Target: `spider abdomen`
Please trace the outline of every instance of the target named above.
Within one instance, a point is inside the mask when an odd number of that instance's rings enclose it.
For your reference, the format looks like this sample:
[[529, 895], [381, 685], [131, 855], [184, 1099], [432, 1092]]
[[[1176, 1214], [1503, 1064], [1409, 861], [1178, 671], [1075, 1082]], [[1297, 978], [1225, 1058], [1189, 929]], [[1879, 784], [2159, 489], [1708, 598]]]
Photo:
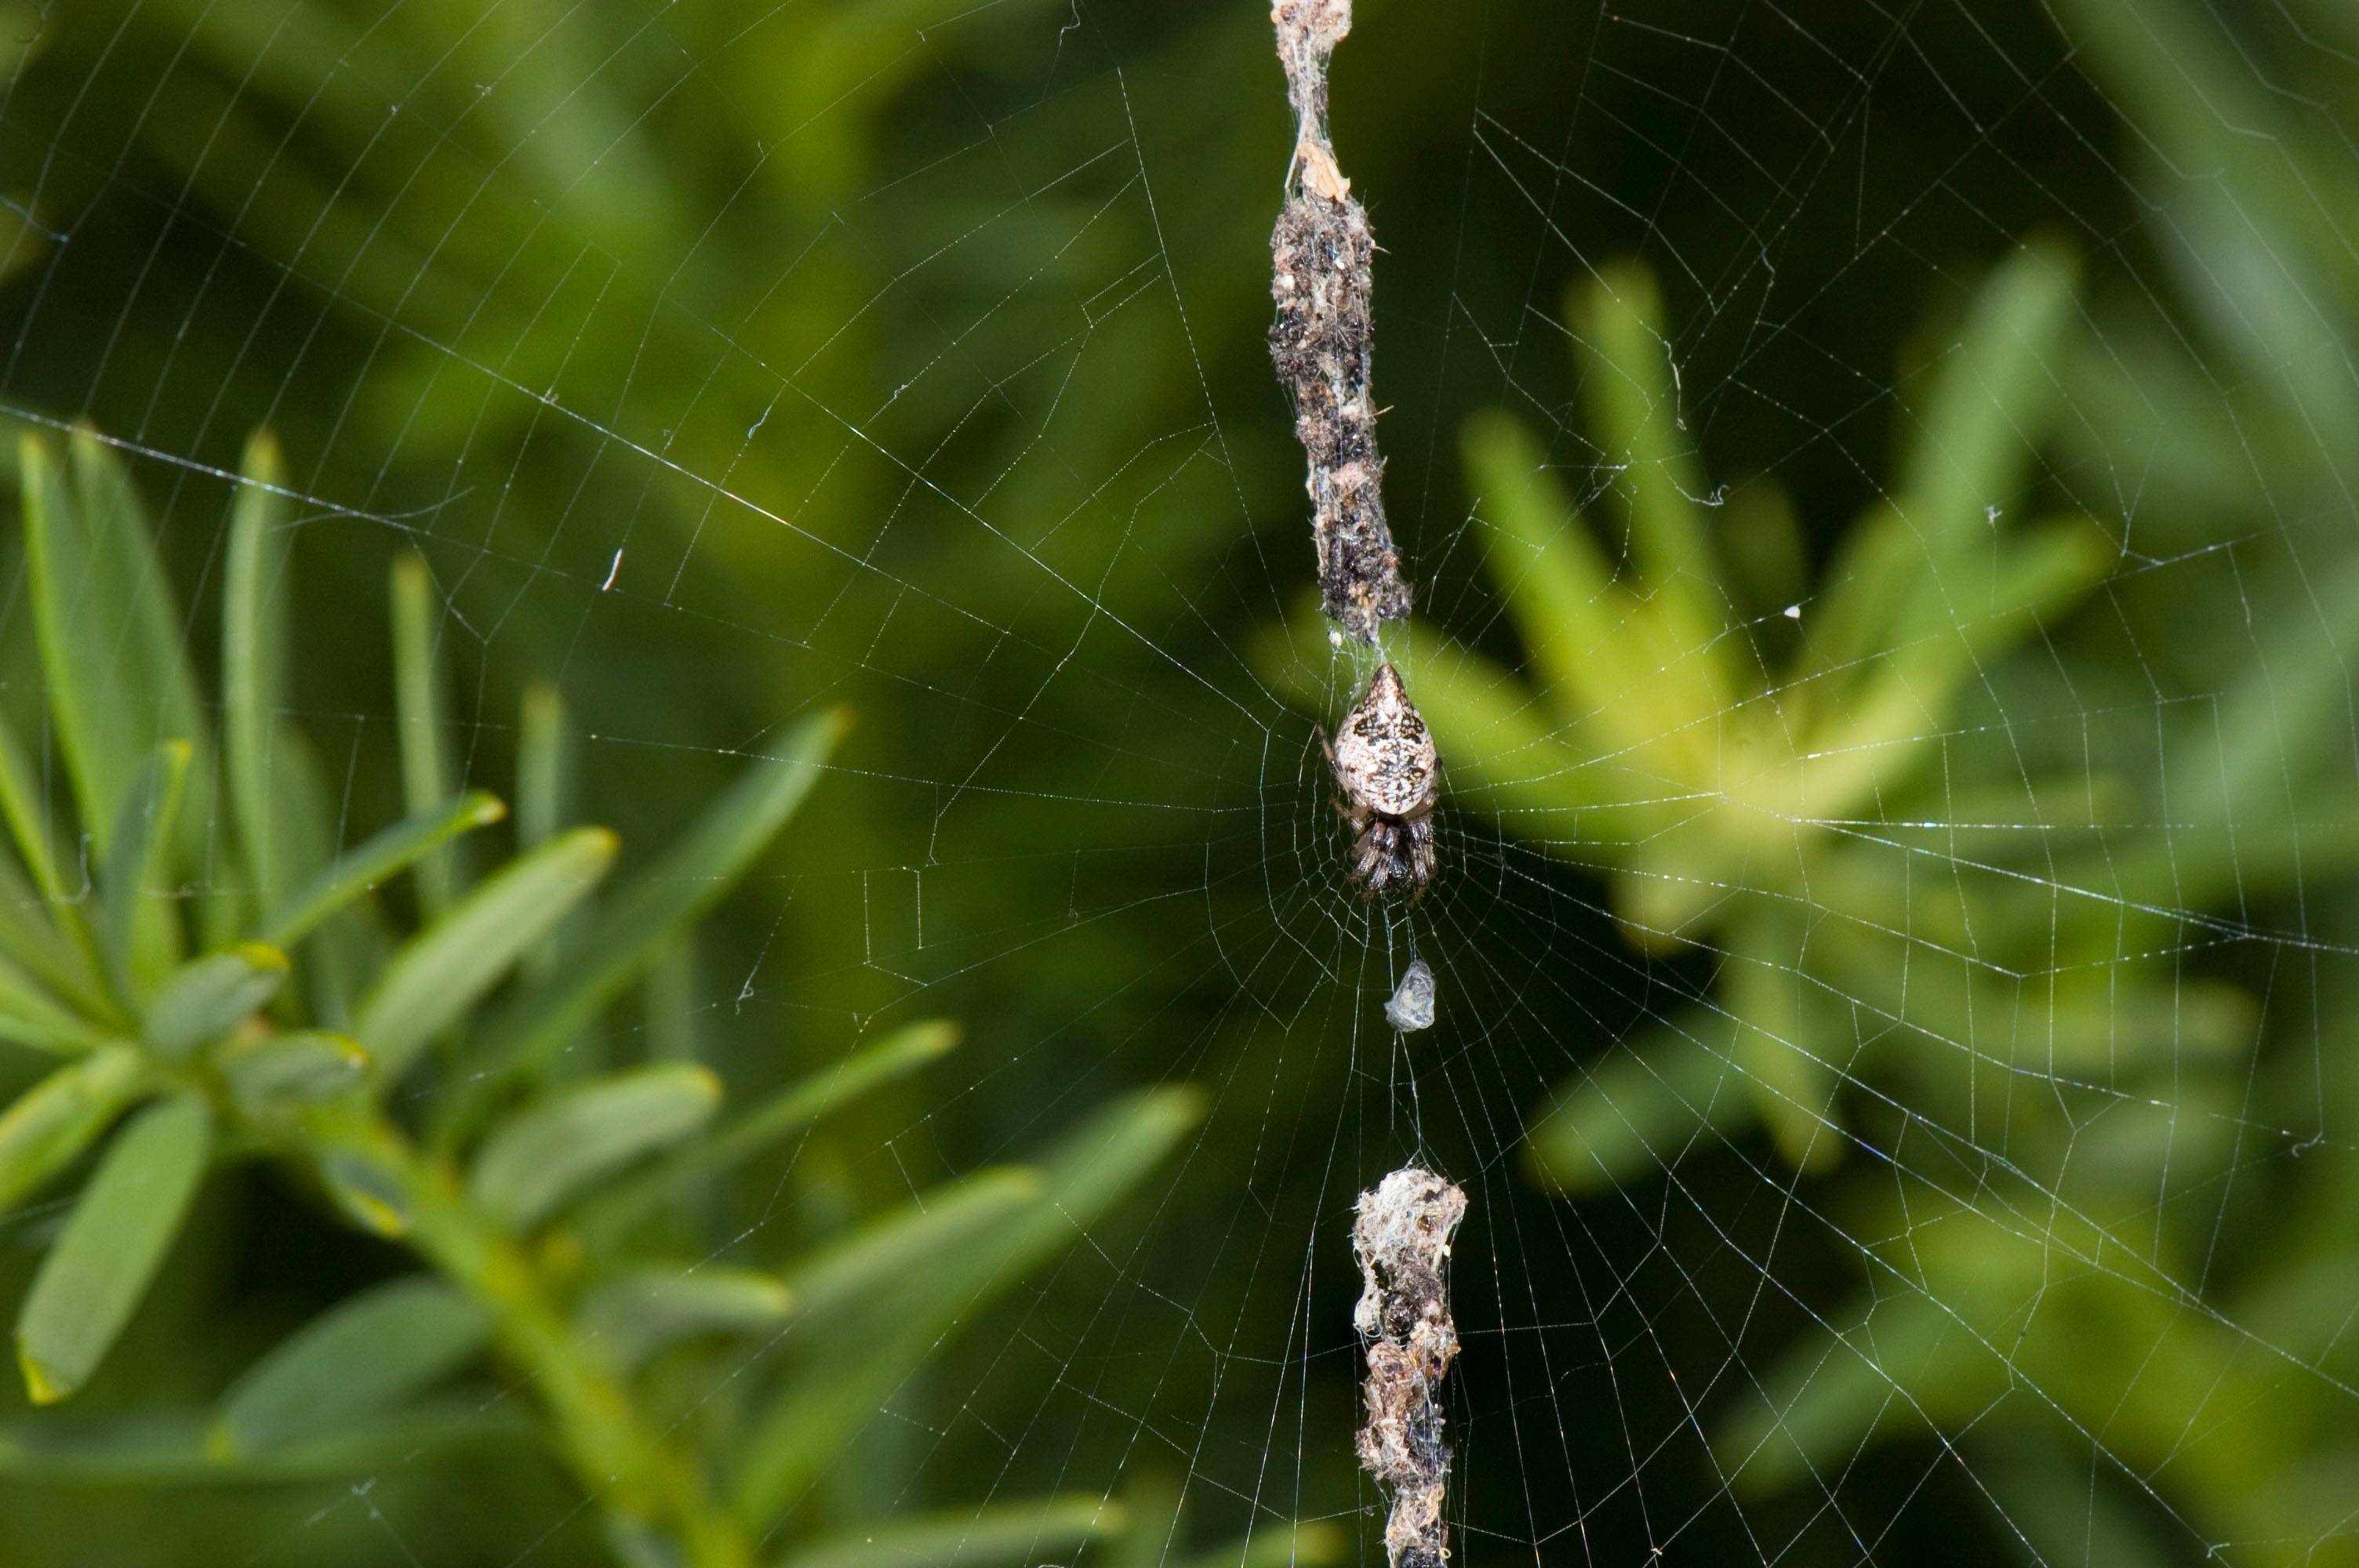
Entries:
[[1388, 662], [1377, 669], [1365, 694], [1341, 725], [1335, 751], [1335, 769], [1339, 782], [1352, 803], [1393, 817], [1407, 817], [1430, 807], [1438, 795], [1438, 755], [1430, 732], [1408, 696], [1397, 673]]

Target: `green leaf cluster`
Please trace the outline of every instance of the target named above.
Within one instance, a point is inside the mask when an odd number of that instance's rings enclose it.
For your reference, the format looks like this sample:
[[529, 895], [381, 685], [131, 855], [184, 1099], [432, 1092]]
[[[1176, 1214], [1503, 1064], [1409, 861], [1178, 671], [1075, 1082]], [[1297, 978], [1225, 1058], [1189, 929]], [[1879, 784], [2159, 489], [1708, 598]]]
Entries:
[[[391, 590], [404, 817], [342, 849], [287, 694], [291, 565], [282, 460], [266, 435], [250, 444], [223, 556], [221, 731], [212, 732], [135, 484], [103, 438], [77, 430], [62, 456], [28, 438], [20, 462], [44, 725], [65, 778], [49, 789], [16, 726], [0, 719], [0, 799], [14, 852], [0, 857], [0, 1042], [50, 1064], [0, 1116], [0, 1208], [63, 1193], [62, 1219], [16, 1314], [16, 1352], [34, 1401], [67, 1401], [92, 1382], [157, 1281], [209, 1174], [227, 1162], [267, 1162], [347, 1220], [408, 1250], [420, 1267], [342, 1301], [259, 1357], [206, 1409], [145, 1409], [90, 1423], [41, 1415], [0, 1433], [0, 1474], [115, 1482], [313, 1478], [354, 1474], [440, 1444], [507, 1434], [542, 1441], [600, 1505], [622, 1562], [743, 1568], [880, 1406], [941, 1344], [1133, 1191], [1193, 1125], [1201, 1108], [1184, 1088], [1147, 1092], [1103, 1107], [1037, 1162], [974, 1173], [760, 1268], [723, 1262], [696, 1217], [711, 1183], [954, 1047], [958, 1032], [940, 1021], [906, 1027], [732, 1115], [715, 1071], [683, 1056], [614, 1063], [584, 1044], [599, 1018], [676, 956], [699, 922], [768, 850], [824, 773], [844, 720], [828, 713], [790, 730], [616, 897], [598, 898], [620, 850], [612, 832], [561, 821], [567, 750], [562, 702], [546, 687], [527, 697], [520, 790], [533, 816], [505, 860], [469, 837], [506, 816], [501, 801], [456, 779], [435, 657], [435, 590], [419, 561], [397, 562]], [[969, 1560], [1114, 1533], [1125, 1516], [1114, 1503], [1052, 1498], [865, 1531], [863, 1541], [789, 1544], [781, 1562]], [[533, 1390], [529, 1417], [485, 1420], [460, 1385], [489, 1358]], [[413, 922], [385, 894], [406, 878]], [[693, 1048], [692, 1018], [658, 1033]]]

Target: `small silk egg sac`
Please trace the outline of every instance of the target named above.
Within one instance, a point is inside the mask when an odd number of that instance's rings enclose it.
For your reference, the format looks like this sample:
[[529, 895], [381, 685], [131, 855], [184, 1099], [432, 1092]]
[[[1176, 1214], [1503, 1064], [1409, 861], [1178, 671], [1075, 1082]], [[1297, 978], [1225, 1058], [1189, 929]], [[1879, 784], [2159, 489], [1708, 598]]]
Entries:
[[1403, 1033], [1413, 1033], [1431, 1027], [1435, 1015], [1435, 980], [1430, 966], [1420, 958], [1409, 965], [1385, 1007], [1385, 1015], [1394, 1028]]

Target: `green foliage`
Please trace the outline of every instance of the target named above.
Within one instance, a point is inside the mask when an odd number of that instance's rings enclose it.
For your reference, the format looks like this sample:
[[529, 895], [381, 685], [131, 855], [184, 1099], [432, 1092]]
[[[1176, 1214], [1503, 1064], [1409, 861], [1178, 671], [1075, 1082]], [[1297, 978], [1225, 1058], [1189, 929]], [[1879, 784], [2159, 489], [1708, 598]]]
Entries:
[[[1840, 1187], [1827, 1198], [1859, 1245], [1863, 1290], [1722, 1409], [1714, 1444], [1720, 1469], [1746, 1495], [1821, 1485], [1872, 1439], [1939, 1432], [1987, 1450], [2087, 1433], [2218, 1539], [2283, 1541], [2297, 1552], [2335, 1529], [2359, 1473], [2329, 1381], [2301, 1375], [2245, 1329], [2246, 1307], [2202, 1283], [2212, 1223], [2180, 1226], [2168, 1199], [2223, 1180], [2237, 1160], [2237, 1104], [2262, 1036], [2258, 1001], [2236, 984], [2188, 969], [2187, 922], [2238, 914], [2355, 862], [2359, 812], [2346, 793], [2301, 790], [2348, 757], [2347, 650], [2359, 641], [2359, 568], [2332, 568], [2322, 620], [2265, 628], [2242, 667], [2215, 670], [2221, 697], [2166, 727], [2147, 773], [2131, 747], [2050, 753], [2010, 732], [2039, 668], [2070, 657], [2072, 610], [2117, 568], [2116, 551], [2086, 516], [2038, 512], [2033, 457], [2052, 434], [2061, 365], [2074, 362], [2072, 263], [2038, 243], [1999, 264], [1908, 408], [1897, 482], [1842, 538], [1816, 587], [1803, 585], [1785, 502], [1764, 486], [1719, 504], [1681, 431], [1653, 282], [1635, 268], [1608, 269], [1570, 301], [1604, 494], [1626, 532], [1626, 552], [1610, 555], [1521, 421], [1496, 412], [1470, 420], [1463, 443], [1486, 555], [1522, 650], [1525, 674], [1419, 629], [1395, 649], [1440, 743], [1456, 801], [1605, 881], [1625, 937], [1668, 959], [1707, 944], [1720, 960], [1706, 995], [1592, 1060], [1534, 1115], [1526, 1158], [1531, 1178], [1575, 1198], [1612, 1194], [1765, 1132], [1778, 1160]], [[1266, 664], [1311, 700], [1311, 654], [1274, 647]], [[1306, 611], [1292, 647], [1319, 648]], [[2252, 1302], [2284, 1290], [2264, 1273]]]
[[[789, 732], [608, 906], [592, 905], [620, 849], [611, 832], [563, 824], [563, 707], [544, 688], [527, 698], [527, 804], [518, 852], [475, 881], [451, 850], [506, 808], [454, 778], [431, 646], [432, 583], [414, 559], [396, 565], [394, 603], [405, 818], [336, 853], [286, 701], [288, 557], [276, 444], [252, 442], [223, 566], [223, 737], [208, 733], [131, 480], [98, 438], [80, 433], [64, 464], [31, 439], [21, 460], [46, 706], [94, 858], [94, 893], [69, 893], [52, 847], [63, 829], [13, 732], [0, 734], [0, 796], [16, 849], [0, 943], [0, 1039], [60, 1061], [0, 1113], [0, 1206], [17, 1206], [88, 1163], [16, 1316], [17, 1355], [35, 1401], [65, 1401], [92, 1381], [166, 1265], [210, 1169], [258, 1155], [427, 1266], [345, 1299], [255, 1360], [206, 1411], [169, 1405], [80, 1422], [46, 1418], [0, 1432], [0, 1472], [27, 1478], [217, 1481], [338, 1476], [450, 1442], [518, 1434], [440, 1392], [489, 1354], [536, 1391], [533, 1427], [602, 1507], [624, 1562], [745, 1568], [791, 1501], [928, 1354], [1139, 1184], [1200, 1112], [1191, 1096], [1170, 1090], [1114, 1107], [1036, 1169], [1009, 1167], [943, 1185], [768, 1271], [694, 1260], [714, 1244], [682, 1219], [699, 1186], [951, 1048], [956, 1033], [938, 1022], [898, 1032], [712, 1130], [724, 1087], [711, 1067], [685, 1059], [577, 1070], [565, 1057], [650, 970], [669, 976], [690, 930], [768, 849], [820, 779], [843, 723], [827, 714]], [[731, 1405], [671, 1405], [683, 1366], [788, 1332], [829, 1349], [765, 1379], [748, 1426]], [[1086, 1519], [1056, 1498], [964, 1516], [993, 1555], [1035, 1541], [1070, 1545], [1117, 1528], [1113, 1504]], [[950, 1551], [940, 1523], [916, 1521], [897, 1561]], [[404, 935], [382, 889], [406, 874], [420, 922]], [[832, 1563], [852, 1549], [822, 1541], [805, 1553]]]

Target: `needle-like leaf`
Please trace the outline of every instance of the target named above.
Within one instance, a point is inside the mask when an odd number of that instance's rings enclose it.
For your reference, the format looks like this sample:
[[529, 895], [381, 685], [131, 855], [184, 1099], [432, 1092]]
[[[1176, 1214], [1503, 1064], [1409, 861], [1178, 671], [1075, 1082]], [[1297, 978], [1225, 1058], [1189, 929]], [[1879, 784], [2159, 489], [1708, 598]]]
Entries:
[[566, 1088], [495, 1130], [473, 1166], [468, 1185], [473, 1200], [506, 1226], [523, 1230], [545, 1217], [597, 1178], [689, 1136], [702, 1127], [721, 1103], [721, 1084], [710, 1070], [698, 1064], [664, 1063]]
[[[390, 581], [397, 732], [406, 809], [412, 817], [431, 812], [455, 792], [442, 701], [442, 673], [438, 653], [438, 609], [434, 586], [424, 560], [406, 555], [395, 562]], [[420, 909], [429, 920], [442, 915], [456, 896], [462, 880], [455, 857], [439, 849], [420, 860], [416, 877]]]
[[179, 961], [179, 924], [169, 908], [167, 881], [184, 786], [193, 749], [185, 740], [161, 745], [132, 780], [115, 814], [109, 851], [101, 867], [105, 905], [105, 956], [114, 983], [125, 1002], [135, 1001]]
[[366, 1053], [347, 1037], [325, 1032], [298, 1031], [233, 1043], [217, 1054], [217, 1065], [237, 1106], [248, 1115], [264, 1116], [321, 1103], [345, 1094], [361, 1084], [370, 1064]]
[[87, 1149], [137, 1091], [146, 1072], [138, 1051], [125, 1043], [103, 1044], [85, 1057], [58, 1068], [16, 1098], [0, 1117], [0, 1213], [10, 1208]]
[[568, 717], [563, 695], [554, 684], [538, 680], [527, 687], [522, 701], [517, 749], [516, 793], [517, 809], [516, 833], [518, 848], [528, 849], [548, 839], [560, 827], [571, 785]]
[[637, 1270], [609, 1281], [586, 1298], [576, 1314], [576, 1325], [617, 1368], [631, 1368], [674, 1344], [704, 1335], [751, 1333], [783, 1322], [794, 1308], [794, 1293], [772, 1275], [709, 1264], [690, 1271]]
[[34, 1280], [17, 1317], [16, 1336], [19, 1361], [33, 1401], [49, 1404], [73, 1394], [95, 1372], [155, 1276], [203, 1175], [212, 1142], [211, 1115], [202, 1098], [189, 1094], [162, 1103], [143, 1113], [115, 1139]]
[[381, 830], [288, 893], [282, 905], [272, 910], [264, 925], [262, 939], [283, 948], [300, 941], [327, 918], [461, 834], [500, 821], [506, 813], [504, 804], [486, 792], [473, 791]]
[[1709, 487], [1680, 408], [1669, 341], [1663, 332], [1661, 292], [1651, 274], [1635, 264], [1607, 267], [1573, 289], [1568, 315], [1583, 328], [1590, 352], [1585, 384], [1594, 436], [1621, 471], [1614, 487], [1628, 499], [1631, 550], [1651, 601], [1679, 645], [1698, 650], [1712, 643], [1724, 625], [1727, 606], [1700, 515]]
[[272, 905], [295, 869], [278, 843], [280, 834], [272, 799], [278, 714], [285, 708], [286, 607], [289, 572], [283, 465], [277, 440], [266, 432], [256, 432], [246, 447], [242, 486], [234, 507], [223, 568], [223, 755], [227, 785], [245, 864], [259, 906]]
[[713, 1132], [681, 1149], [642, 1175], [613, 1187], [589, 1205], [581, 1223], [584, 1235], [607, 1244], [624, 1236], [678, 1193], [760, 1153], [828, 1112], [846, 1105], [872, 1088], [912, 1072], [952, 1049], [959, 1037], [957, 1027], [944, 1021], [929, 1021], [904, 1028], [795, 1083]]
[[216, 1458], [257, 1456], [321, 1438], [394, 1409], [475, 1357], [486, 1341], [488, 1326], [481, 1309], [437, 1279], [407, 1276], [347, 1299], [272, 1349], [223, 1396], [206, 1446]]
[[144, 1487], [196, 1487], [237, 1484], [347, 1481], [414, 1464], [428, 1450], [520, 1445], [538, 1441], [545, 1431], [517, 1408], [486, 1408], [481, 1399], [446, 1399], [404, 1408], [277, 1446], [266, 1454], [225, 1456], [206, 1447], [212, 1422], [203, 1411], [172, 1411], [75, 1420], [52, 1411], [28, 1421], [0, 1423], [0, 1475], [30, 1485], [104, 1488]]
[[86, 1048], [103, 1036], [101, 1027], [61, 1003], [32, 976], [8, 957], [0, 957], [0, 1037], [34, 1049], [49, 1052], [71, 1052]]
[[185, 1057], [200, 1046], [221, 1038], [269, 1000], [285, 982], [289, 966], [285, 953], [261, 943], [243, 943], [187, 963], [167, 981], [148, 1009], [143, 1033], [152, 1051], [168, 1061]]
[[933, 1188], [896, 1209], [868, 1220], [847, 1236], [787, 1265], [782, 1273], [794, 1293], [799, 1314], [816, 1315], [841, 1308], [870, 1292], [922, 1271], [927, 1260], [954, 1253], [1009, 1215], [1038, 1198], [1045, 1187], [1044, 1174], [1033, 1167], [994, 1167]]
[[109, 854], [123, 797], [160, 740], [192, 742], [203, 733], [194, 682], [182, 655], [180, 624], [127, 473], [95, 435], [81, 429], [71, 438], [71, 480], [38, 438], [25, 437], [21, 456], [27, 547], [34, 614], [50, 710], [86, 829], [103, 860]]
[[614, 835], [602, 828], [573, 829], [506, 866], [394, 954], [357, 1010], [353, 1031], [388, 1082], [397, 1081], [429, 1042], [468, 1011], [532, 944], [594, 886], [611, 866], [617, 847]]
[[462, 1126], [504, 1079], [543, 1065], [641, 974], [668, 937], [701, 916], [740, 879], [793, 814], [821, 776], [826, 757], [848, 723], [842, 712], [830, 712], [798, 725], [775, 755], [755, 761], [732, 788], [620, 898], [591, 922], [578, 941], [568, 946], [545, 979], [529, 988], [494, 1025], [484, 1051], [488, 1065], [460, 1119]]
[[813, 1542], [779, 1559], [777, 1568], [974, 1568], [1003, 1562], [1038, 1562], [1069, 1557], [1074, 1547], [1120, 1533], [1128, 1526], [1128, 1513], [1121, 1503], [1102, 1497], [1083, 1495], [1015, 1502], [859, 1526]]
[[12, 722], [0, 713], [0, 816], [4, 814], [19, 855], [42, 895], [54, 904], [63, 904], [71, 894], [57, 866], [47, 800]]
[[1045, 1162], [1041, 1195], [896, 1291], [852, 1331], [832, 1335], [777, 1390], [742, 1449], [734, 1495], [739, 1518], [752, 1529], [767, 1525], [913, 1370], [959, 1325], [973, 1321], [995, 1295], [1064, 1247], [1145, 1178], [1201, 1115], [1201, 1097], [1190, 1089], [1162, 1089], [1132, 1096], [1082, 1122]]

